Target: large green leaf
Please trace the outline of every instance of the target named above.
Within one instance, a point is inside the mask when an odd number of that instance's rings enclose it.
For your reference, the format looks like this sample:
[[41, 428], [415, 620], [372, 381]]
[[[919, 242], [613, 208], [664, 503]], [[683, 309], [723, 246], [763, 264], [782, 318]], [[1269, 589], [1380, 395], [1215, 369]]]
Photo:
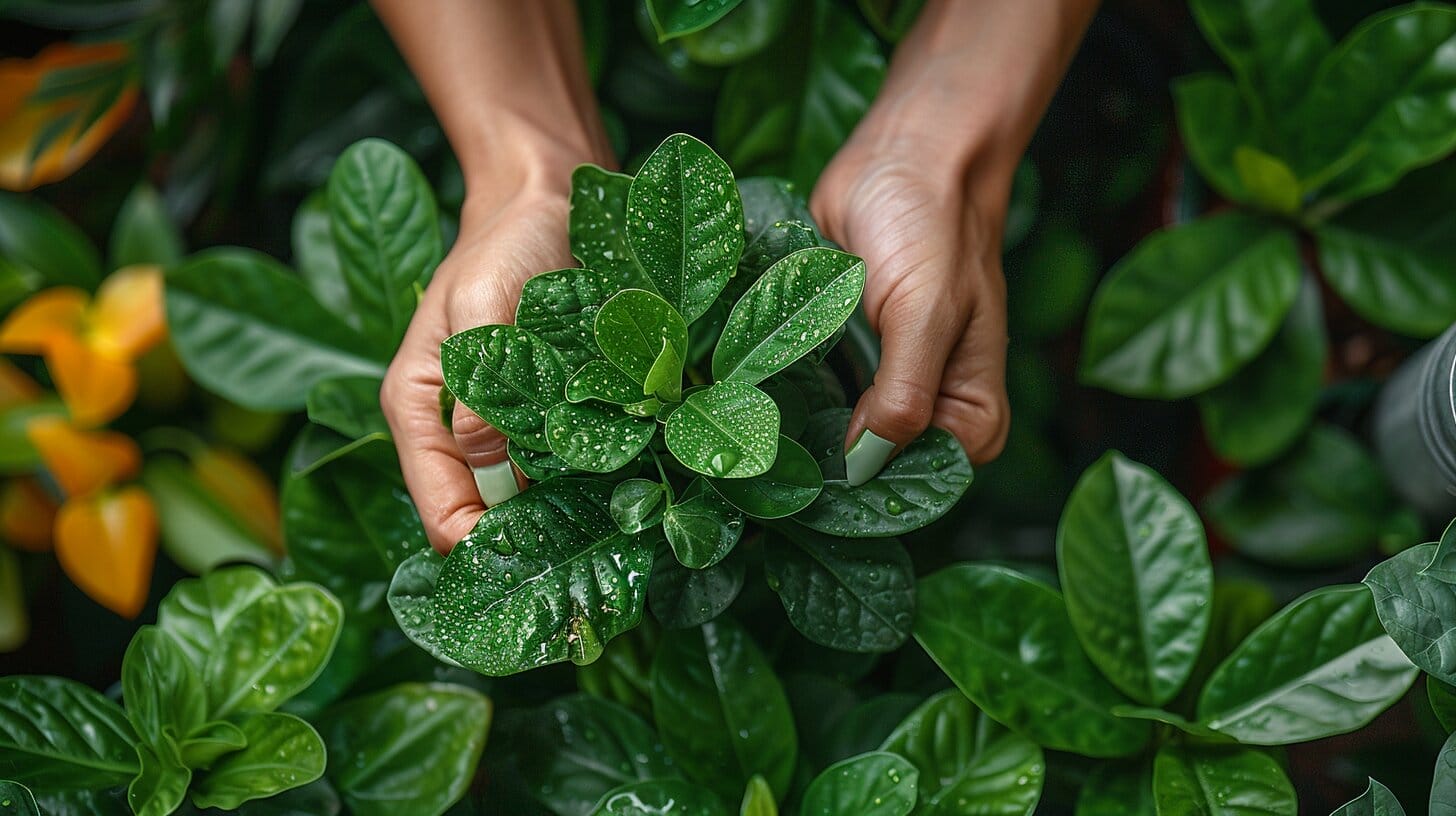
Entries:
[[1264, 752], [1245, 748], [1232, 748], [1181, 746], [1169, 744], [1159, 751], [1154, 763], [1153, 790], [1158, 816], [1296, 816], [1298, 809], [1294, 788], [1277, 761]]
[[1278, 224], [1245, 214], [1227, 213], [1157, 232], [1145, 239], [1110, 271], [1091, 303], [1081, 365], [1082, 381], [1130, 396], [1169, 399], [1185, 397], [1217, 385], [1255, 357], [1272, 339], [1298, 293], [1301, 271], [1294, 237]]
[[705, 569], [719, 562], [733, 550], [743, 534], [743, 519], [741, 513], [716, 492], [708, 488], [701, 479], [695, 479], [683, 492], [682, 496], [667, 508], [663, 520], [663, 532], [678, 561], [691, 569]]
[[1430, 562], [1437, 548], [1437, 544], [1425, 544], [1407, 550], [1375, 566], [1363, 581], [1373, 593], [1379, 621], [1412, 663], [1442, 682], [1456, 685], [1456, 586], [1420, 573]]
[[262, 410], [301, 409], [312, 386], [323, 379], [352, 375], [382, 376], [391, 350], [370, 349], [361, 337], [310, 295], [298, 278], [268, 257], [248, 250], [223, 248], [195, 254], [167, 276], [166, 311], [171, 341], [190, 375], [208, 389], [246, 407]]
[[728, 816], [728, 812], [720, 798], [707, 789], [681, 780], [659, 779], [626, 784], [605, 794], [590, 812], [590, 816]]
[[1192, 670], [1209, 624], [1213, 578], [1204, 532], [1193, 507], [1153, 470], [1110, 451], [1082, 475], [1068, 501], [1057, 532], [1057, 563], [1071, 624], [1091, 660], [1114, 685], [1134, 699], [1150, 705], [1163, 705], [1177, 694]]
[[[677, 353], [677, 369], [662, 379], [670, 379], [675, 387], [680, 388], [682, 360], [686, 357], [688, 335], [684, 319], [672, 305], [654, 293], [639, 289], [627, 289], [611, 297], [597, 312], [593, 329], [596, 343], [605, 357], [638, 383], [644, 385], [643, 396], [650, 396], [656, 389], [647, 389], [645, 385], [664, 349], [671, 348]], [[669, 397], [677, 399], [677, 391]]]
[[6, 816], [42, 816], [33, 796], [27, 788], [15, 782], [6, 780], [0, 780], [0, 808], [5, 808]]
[[546, 438], [552, 451], [567, 465], [578, 470], [595, 473], [609, 473], [622, 467], [635, 458], [651, 441], [657, 430], [657, 423], [651, 418], [634, 416], [615, 406], [584, 403], [559, 402], [548, 411], [546, 417]]
[[914, 625], [915, 602], [915, 579], [913, 565], [904, 547], [896, 539], [850, 540], [827, 536], [793, 524], [783, 524], [765, 546], [765, 572], [771, 588], [778, 594], [792, 625], [813, 642], [835, 649], [854, 652], [890, 652], [909, 639]]
[[744, 245], [742, 204], [730, 169], [708, 146], [684, 134], [669, 136], [648, 158], [629, 187], [626, 214], [627, 237], [633, 253], [663, 298], [680, 312], [683, 320], [690, 323], [706, 312], [733, 274]]
[[127, 783], [138, 771], [138, 760], [133, 745], [138, 739], [124, 711], [110, 700], [82, 684], [59, 677], [13, 676], [0, 679], [0, 765], [6, 778], [45, 792], [105, 788]]
[[38, 197], [0, 191], [0, 257], [13, 266], [37, 289], [64, 284], [92, 290], [100, 282], [102, 273], [99, 255], [84, 233]]
[[172, 220], [161, 197], [151, 185], [141, 182], [127, 195], [115, 220], [109, 242], [109, 259], [111, 268], [116, 269], [135, 264], [153, 264], [165, 267], [174, 264], [181, 259], [184, 251], [180, 232]]
[[459, 685], [407, 683], [351, 700], [328, 710], [317, 722], [330, 756], [349, 759], [330, 763], [326, 772], [350, 810], [355, 816], [384, 816], [406, 812], [423, 816], [439, 816], [461, 798], [469, 787], [485, 743], [491, 719], [491, 702], [477, 692]]
[[725, 798], [735, 798], [754, 774], [762, 774], [779, 797], [787, 792], [797, 756], [797, 735], [784, 691], [768, 662], [743, 628], [725, 616], [699, 628], [665, 633], [652, 667], [652, 696], [654, 716], [662, 729], [661, 736], [670, 756], [688, 777], [704, 784]]
[[872, 752], [849, 758], [830, 766], [812, 780], [805, 791], [799, 812], [804, 816], [836, 816], [853, 813], [862, 816], [908, 816], [915, 807], [920, 774], [916, 767], [903, 757], [889, 752]]
[[158, 611], [158, 626], [173, 636], [199, 673], [207, 664], [209, 655], [216, 651], [223, 632], [238, 613], [258, 598], [274, 589], [277, 583], [263, 570], [248, 566], [234, 566], [214, 570], [200, 577], [180, 580], [161, 602]]
[[696, 627], [717, 618], [735, 601], [743, 587], [746, 569], [743, 559], [728, 557], [707, 567], [696, 569], [686, 566], [667, 548], [659, 546], [649, 586], [648, 604], [653, 616], [665, 629], [682, 629]]
[[1260, 626], [1224, 660], [1205, 685], [1197, 705], [1200, 722], [1245, 743], [1271, 745], [1309, 741], [1359, 729], [1403, 696], [1418, 673], [1381, 627], [1369, 589], [1358, 584], [1321, 588], [1300, 598]]
[[192, 789], [192, 801], [200, 807], [233, 810], [245, 802], [271, 796], [309, 783], [321, 777], [325, 770], [326, 749], [318, 733], [305, 721], [289, 714], [271, 712], [247, 714], [240, 718], [239, 725], [246, 738], [246, 747], [239, 751], [225, 755], [195, 782]]
[[665, 41], [706, 29], [720, 20], [740, 4], [743, 0], [646, 0], [645, 4], [660, 40]]
[[[627, 238], [626, 217], [627, 198], [632, 181], [632, 177], [608, 171], [594, 165], [580, 165], [573, 171], [569, 231], [572, 254], [588, 269], [597, 271], [591, 276], [611, 285], [609, 289], [596, 285], [590, 288], [577, 284], [575, 296], [584, 307], [598, 306], [620, 288], [653, 288], [653, 284], [636, 260]], [[589, 338], [590, 316], [583, 311]], [[518, 324], [525, 326], [518, 311]]]
[[295, 212], [291, 230], [293, 264], [316, 299], [333, 313], [341, 317], [356, 330], [362, 328], [361, 315], [355, 312], [350, 301], [349, 290], [334, 243], [326, 190], [321, 189], [308, 196]]
[[961, 563], [921, 579], [917, 595], [916, 639], [954, 683], [990, 717], [1048, 748], [1095, 756], [1119, 756], [1134, 753], [1145, 744], [1151, 731], [1148, 723], [1116, 717], [1110, 710], [1126, 700], [1102, 678], [1081, 651], [1061, 596], [1054, 590], [1004, 567]]
[[208, 714], [208, 697], [198, 672], [173, 636], [159, 626], [147, 626], [136, 632], [126, 651], [122, 668], [122, 685], [127, 714], [138, 735], [151, 746], [161, 746], [170, 741], [180, 742], [206, 721]]
[[459, 401], [519, 445], [532, 450], [545, 451], [549, 449], [545, 434], [546, 412], [563, 399], [568, 372], [561, 354], [544, 340], [527, 330], [511, 325], [487, 325], [455, 334], [441, 344], [441, 359], [445, 385]]
[[1233, 71], [1249, 98], [1257, 100], [1268, 126], [1301, 100], [1319, 63], [1332, 48], [1331, 40], [1309, 0], [1289, 0], [1269, 4], [1256, 0], [1195, 0], [1190, 5], [1194, 17], [1205, 36]]
[[1147, 759], [1138, 759], [1129, 762], [1105, 763], [1096, 769], [1086, 780], [1078, 797], [1075, 816], [1158, 816], [1153, 796], [1153, 763]]
[[592, 480], [559, 478], [543, 482], [486, 512], [471, 533], [452, 550], [438, 577], [433, 598], [434, 630], [442, 651], [461, 664], [485, 674], [504, 675], [567, 659], [582, 665], [597, 659], [608, 640], [637, 625], [641, 617], [652, 560], [651, 546], [621, 533], [609, 512], [611, 484]]
[[612, 269], [599, 270], [574, 268], [543, 272], [528, 279], [523, 286], [516, 312], [515, 324], [546, 341], [560, 352], [568, 371], [575, 371], [600, 355], [593, 331], [597, 314], [603, 304], [623, 287], [623, 277]]
[[777, 407], [769, 396], [752, 385], [732, 381], [717, 383], [707, 389], [693, 393], [668, 417], [663, 436], [669, 449], [683, 465], [699, 473], [720, 478], [747, 478], [765, 473], [772, 467], [777, 455], [780, 419]]
[[748, 515], [762, 519], [775, 519], [793, 515], [811, 504], [822, 489], [824, 482], [817, 463], [804, 448], [787, 436], [780, 435], [777, 456], [772, 467], [761, 475], [745, 479], [708, 479], [714, 490], [730, 503]]
[[[1405, 816], [1405, 812], [1396, 796], [1381, 783], [1371, 778], [1364, 793], [1332, 812], [1331, 816]], [[1433, 808], [1430, 813], [1439, 812]]]
[[825, 0], [801, 4], [797, 17], [798, 35], [783, 37], [762, 52], [732, 69], [724, 80], [714, 119], [716, 144], [721, 146], [730, 164], [741, 174], [779, 175], [793, 181], [801, 190], [810, 190], [825, 165], [848, 136], [868, 108], [884, 78], [886, 63], [876, 39], [850, 8]]
[[1023, 816], [1032, 812], [1040, 798], [1046, 768], [1042, 752], [1034, 742], [1005, 730], [981, 713], [956, 689], [937, 693], [908, 716], [885, 741], [880, 750], [895, 753], [910, 761], [919, 771], [918, 799], [913, 813], [917, 816], [958, 816], [977, 813]]
[[1442, 157], [1456, 145], [1456, 109], [1449, 104], [1449, 95], [1456, 90], [1456, 59], [1452, 59], [1452, 44], [1456, 42], [1456, 10], [1442, 4], [1404, 6], [1373, 16], [1362, 23], [1323, 62], [1301, 104], [1289, 113], [1291, 125], [1302, 137], [1291, 152], [1300, 178], [1328, 180], [1318, 194], [1342, 200], [1358, 199], [1390, 188], [1404, 173]]
[[238, 611], [223, 629], [214, 651], [210, 652], [202, 672], [209, 697], [209, 717], [220, 718], [237, 711], [269, 711], [309, 686], [324, 668], [330, 658], [342, 628], [343, 608], [337, 599], [317, 585], [295, 584], [268, 591]]
[[531, 712], [515, 732], [512, 740], [523, 780], [540, 802], [562, 816], [587, 816], [602, 797], [614, 788], [634, 782], [669, 778], [677, 775], [652, 728], [630, 711], [612, 702], [588, 695], [573, 695], [559, 698]]
[[1456, 213], [1447, 204], [1449, 192], [1456, 183], [1456, 165], [1447, 162], [1410, 175], [1392, 190], [1351, 207], [1314, 229], [1322, 273], [1329, 284], [1360, 316], [1387, 329], [1415, 337], [1434, 337], [1456, 321], [1456, 277], [1449, 273], [1456, 261]]
[[1199, 395], [1198, 404], [1208, 442], [1219, 456], [1238, 465], [1253, 466], [1267, 462], [1292, 447], [1310, 425], [1323, 385], [1327, 351], [1324, 320], [1318, 283], [1308, 275], [1281, 328], [1264, 351], [1229, 380]]
[[822, 411], [811, 416], [803, 441], [812, 456], [818, 458], [824, 481], [822, 491], [807, 508], [793, 516], [794, 520], [822, 533], [855, 538], [879, 538], [905, 534], [923, 528], [941, 517], [957, 503], [972, 483], [973, 471], [965, 451], [955, 437], [942, 429], [929, 428], [907, 446], [872, 480], [852, 488], [846, 478], [843, 442], [851, 412], [844, 408]]
[[789, 365], [828, 338], [844, 324], [858, 303], [865, 281], [865, 263], [853, 255], [821, 246], [795, 252], [772, 265], [735, 304], [713, 354], [713, 373], [716, 380], [733, 380], [756, 384]]

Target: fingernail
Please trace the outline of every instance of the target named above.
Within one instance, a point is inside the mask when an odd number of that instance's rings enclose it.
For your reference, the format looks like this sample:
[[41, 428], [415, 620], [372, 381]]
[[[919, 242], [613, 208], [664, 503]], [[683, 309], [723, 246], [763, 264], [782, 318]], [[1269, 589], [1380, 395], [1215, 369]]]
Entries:
[[895, 448], [895, 444], [866, 429], [858, 438], [845, 456], [846, 476], [850, 487], [858, 487], [876, 476], [888, 461]]
[[491, 465], [473, 468], [473, 471], [479, 494], [488, 507], [492, 507], [511, 498], [520, 492], [510, 460]]

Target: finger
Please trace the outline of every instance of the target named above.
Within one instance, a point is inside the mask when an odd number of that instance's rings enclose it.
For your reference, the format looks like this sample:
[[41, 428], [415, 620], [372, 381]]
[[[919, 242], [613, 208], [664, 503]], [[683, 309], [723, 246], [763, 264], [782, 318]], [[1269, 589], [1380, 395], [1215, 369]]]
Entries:
[[508, 457], [506, 437], [461, 403], [457, 401], [452, 418], [452, 429], [456, 444], [465, 462], [471, 469], [480, 496], [487, 506], [495, 506], [519, 493], [522, 486]]
[[972, 462], [979, 465], [995, 459], [1004, 448], [1009, 430], [1011, 417], [1005, 382], [1007, 335], [1004, 296], [998, 297], [994, 285], [997, 275], [990, 290], [978, 295], [969, 325], [948, 361], [931, 423], [950, 432], [961, 442]]

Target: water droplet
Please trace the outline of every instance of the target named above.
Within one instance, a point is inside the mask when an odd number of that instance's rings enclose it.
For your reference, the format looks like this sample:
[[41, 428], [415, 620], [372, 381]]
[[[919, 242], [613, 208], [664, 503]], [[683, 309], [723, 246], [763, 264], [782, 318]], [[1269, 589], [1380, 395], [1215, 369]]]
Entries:
[[709, 468], [717, 476], [725, 476], [732, 470], [739, 460], [739, 456], [735, 451], [727, 450], [721, 450], [712, 454], [709, 460]]
[[894, 497], [886, 499], [884, 504], [885, 510], [890, 516], [897, 516], [901, 514], [905, 511], [905, 507], [902, 501]]

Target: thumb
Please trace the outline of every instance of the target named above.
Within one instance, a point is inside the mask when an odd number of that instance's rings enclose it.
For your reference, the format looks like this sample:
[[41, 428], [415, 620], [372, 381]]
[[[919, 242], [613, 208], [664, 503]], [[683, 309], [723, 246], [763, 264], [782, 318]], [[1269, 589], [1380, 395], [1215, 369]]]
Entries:
[[521, 481], [508, 457], [506, 436], [457, 401], [452, 416], [452, 432], [463, 459], [474, 475], [477, 488], [486, 506], [490, 507], [505, 501], [521, 491]]

